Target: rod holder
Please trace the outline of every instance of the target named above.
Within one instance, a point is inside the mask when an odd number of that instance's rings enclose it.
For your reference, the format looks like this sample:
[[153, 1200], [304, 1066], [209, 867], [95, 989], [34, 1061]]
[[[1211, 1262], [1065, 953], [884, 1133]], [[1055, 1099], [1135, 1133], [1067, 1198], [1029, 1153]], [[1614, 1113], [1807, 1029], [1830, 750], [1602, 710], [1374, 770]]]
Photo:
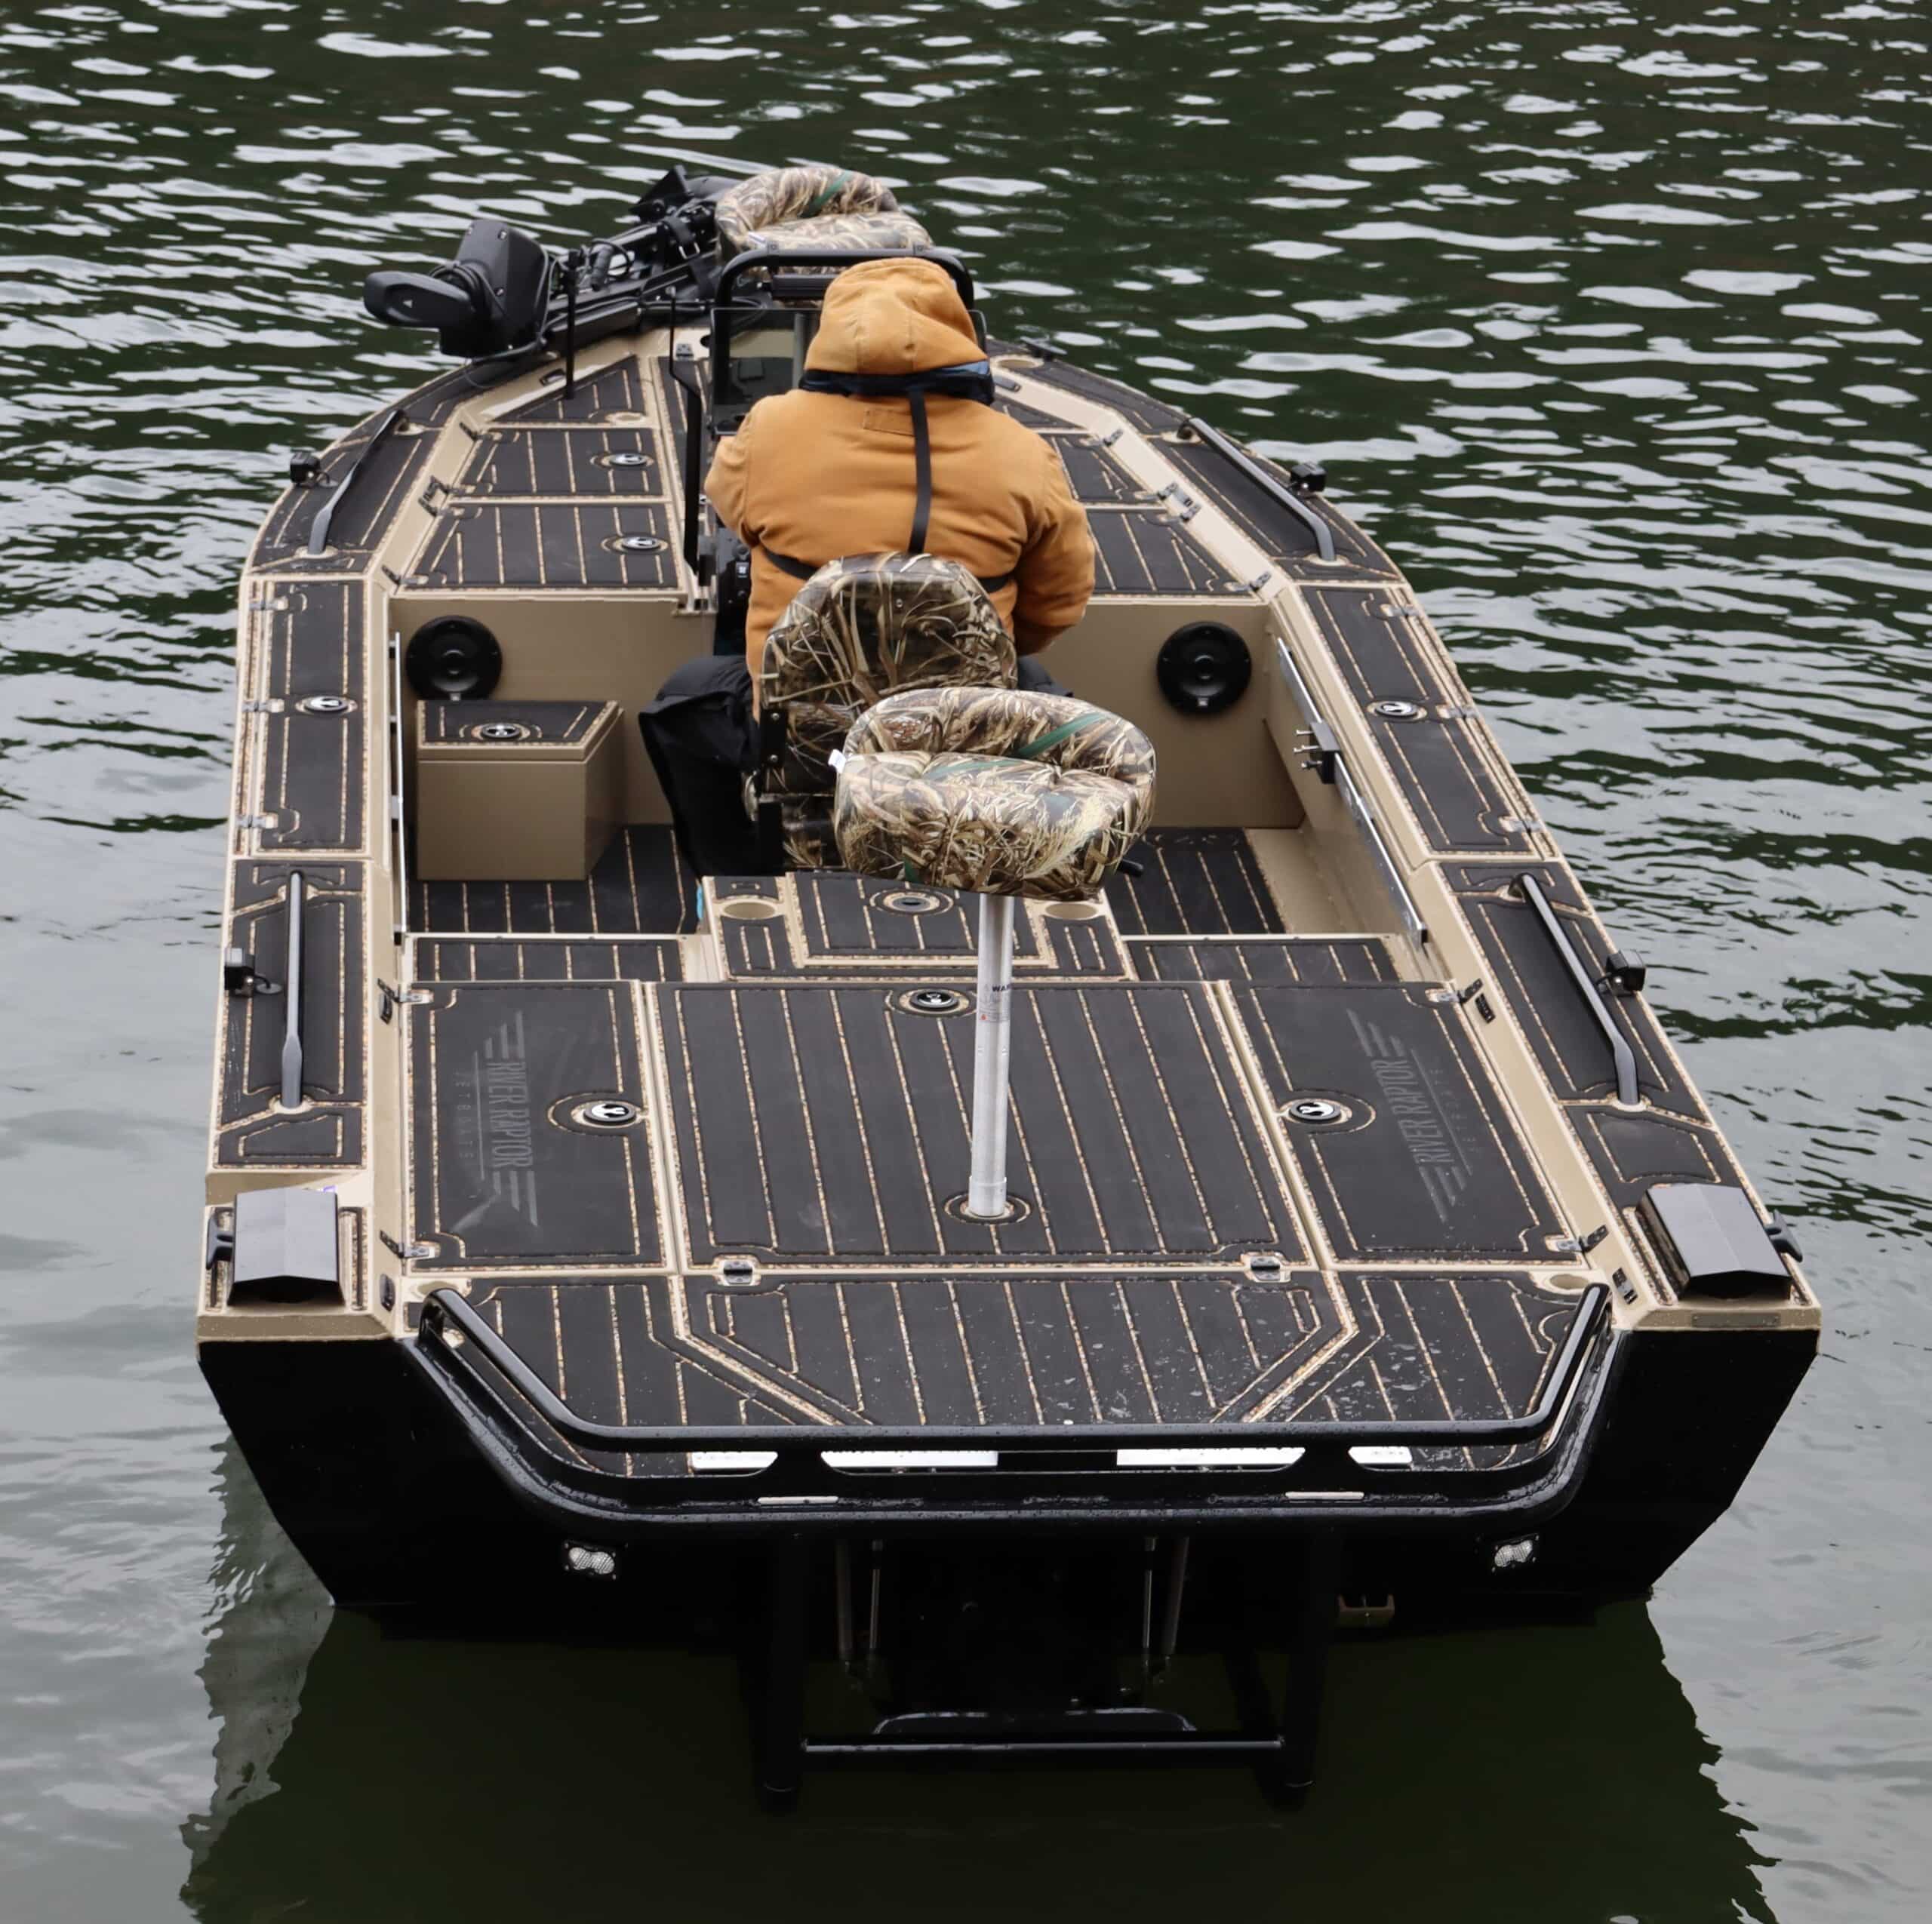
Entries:
[[971, 1170], [964, 1214], [985, 1222], [1002, 1220], [1011, 1213], [1005, 1176], [1011, 1029], [1011, 1013], [1014, 964], [1014, 897], [983, 893], [979, 898], [975, 1052], [971, 1133]]

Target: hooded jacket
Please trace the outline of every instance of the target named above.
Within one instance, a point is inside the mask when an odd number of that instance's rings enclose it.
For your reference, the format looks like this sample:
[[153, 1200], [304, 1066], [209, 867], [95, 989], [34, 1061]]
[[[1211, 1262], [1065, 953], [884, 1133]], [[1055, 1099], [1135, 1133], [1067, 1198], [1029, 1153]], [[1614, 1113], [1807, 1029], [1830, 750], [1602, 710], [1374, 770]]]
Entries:
[[[767, 550], [816, 566], [838, 557], [906, 549], [916, 501], [911, 404], [899, 396], [868, 398], [797, 390], [761, 399], [718, 450], [705, 484], [713, 510], [752, 549], [752, 597], [746, 628], [747, 661], [755, 685], [765, 638], [801, 583], [768, 558]], [[1084, 511], [1073, 497], [1058, 455], [1042, 437], [977, 400], [934, 395], [927, 398], [934, 482], [925, 551], [961, 563], [983, 579], [1011, 576], [992, 596], [1008, 629], [1023, 623], [1035, 648], [1080, 619], [1094, 587], [1094, 549]], [[946, 272], [931, 262], [907, 259], [869, 262], [839, 273], [829, 287], [806, 368], [832, 373], [897, 376], [984, 361], [969, 315]]]

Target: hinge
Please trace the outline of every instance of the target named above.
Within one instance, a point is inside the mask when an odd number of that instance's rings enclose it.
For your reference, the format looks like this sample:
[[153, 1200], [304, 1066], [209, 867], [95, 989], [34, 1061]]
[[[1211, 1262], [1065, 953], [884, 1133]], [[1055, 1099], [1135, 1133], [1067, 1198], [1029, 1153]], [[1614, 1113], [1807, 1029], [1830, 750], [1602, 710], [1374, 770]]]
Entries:
[[379, 978], [375, 982], [380, 996], [379, 1019], [386, 1024], [392, 1021], [395, 1009], [398, 1005], [416, 1006], [429, 1003], [434, 998], [429, 991], [399, 988]]
[[440, 1252], [435, 1244], [417, 1243], [405, 1245], [400, 1243], [385, 1231], [377, 1230], [379, 1240], [392, 1253], [402, 1260], [426, 1260], [434, 1257]]
[[258, 831], [273, 829], [278, 825], [278, 817], [272, 813], [244, 813], [235, 817], [236, 825], [240, 828]]
[[1246, 582], [1235, 584], [1240, 592], [1257, 595], [1272, 578], [1272, 570], [1263, 570], [1260, 573]]

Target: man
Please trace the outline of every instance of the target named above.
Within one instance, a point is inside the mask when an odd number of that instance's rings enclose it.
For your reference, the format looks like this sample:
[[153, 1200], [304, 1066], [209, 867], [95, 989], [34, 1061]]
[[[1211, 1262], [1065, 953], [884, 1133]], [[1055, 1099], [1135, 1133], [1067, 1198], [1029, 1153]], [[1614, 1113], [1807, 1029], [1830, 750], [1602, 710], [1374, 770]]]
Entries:
[[673, 810], [687, 859], [703, 873], [729, 873], [756, 867], [755, 841], [742, 806], [742, 779], [752, 758], [754, 691], [765, 638], [804, 579], [827, 561], [849, 555], [921, 550], [961, 563], [980, 578], [1017, 641], [1023, 686], [1051, 685], [1033, 657], [1080, 619], [1093, 589], [1094, 554], [1085, 516], [1049, 443], [990, 406], [991, 377], [968, 312], [949, 274], [933, 261], [891, 258], [847, 269], [829, 284], [801, 388], [760, 401], [718, 450], [705, 485], [715, 512], [751, 550], [752, 585], [744, 658], [694, 661], [675, 673], [644, 715], [645, 739]]

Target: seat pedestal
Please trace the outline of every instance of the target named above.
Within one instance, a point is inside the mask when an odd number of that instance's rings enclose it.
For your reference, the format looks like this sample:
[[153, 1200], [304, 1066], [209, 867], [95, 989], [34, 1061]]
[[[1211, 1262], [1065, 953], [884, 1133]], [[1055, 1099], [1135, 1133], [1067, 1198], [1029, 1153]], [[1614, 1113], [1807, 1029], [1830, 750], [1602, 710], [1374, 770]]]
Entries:
[[1014, 962], [1014, 902], [1011, 896], [981, 894], [979, 911], [975, 1057], [971, 1130], [971, 1169], [965, 1213], [977, 1220], [1001, 1220], [1009, 1214], [1006, 1162]]

